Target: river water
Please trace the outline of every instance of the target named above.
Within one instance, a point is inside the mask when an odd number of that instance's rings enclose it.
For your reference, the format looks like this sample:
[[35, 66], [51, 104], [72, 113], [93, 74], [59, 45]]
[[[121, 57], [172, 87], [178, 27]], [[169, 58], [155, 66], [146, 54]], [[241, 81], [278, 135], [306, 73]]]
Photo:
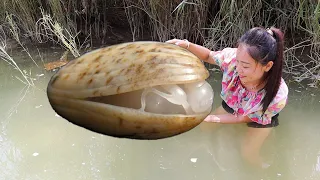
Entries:
[[[36, 67], [27, 55], [22, 51], [11, 53], [21, 68], [31, 75], [35, 86], [26, 86], [18, 80], [16, 76], [22, 79], [21, 75], [5, 62], [0, 60], [0, 180], [59, 180], [63, 179], [92, 180], [147, 180], [178, 179], [191, 180], [195, 179], [208, 180], [269, 180], [304, 180], [320, 180], [320, 174], [320, 94], [318, 89], [310, 88], [306, 85], [288, 81], [290, 92], [288, 106], [280, 113], [280, 126], [274, 129], [263, 147], [262, 156], [271, 166], [267, 169], [261, 169], [247, 165], [241, 157], [240, 143], [246, 133], [246, 125], [242, 124], [232, 125], [222, 125], [210, 131], [202, 131], [200, 127], [204, 123], [190, 131], [174, 137], [160, 140], [148, 141], [121, 139], [106, 136], [95, 133], [74, 125], [57, 115], [50, 106], [46, 93], [47, 83], [54, 72], [46, 72], [42, 67], [42, 63], [58, 59], [63, 51], [56, 49], [48, 48], [31, 51], [33, 57], [41, 67]], [[215, 95], [214, 104], [215, 108], [222, 102], [219, 96], [221, 73], [213, 72], [208, 80], [214, 89]]]

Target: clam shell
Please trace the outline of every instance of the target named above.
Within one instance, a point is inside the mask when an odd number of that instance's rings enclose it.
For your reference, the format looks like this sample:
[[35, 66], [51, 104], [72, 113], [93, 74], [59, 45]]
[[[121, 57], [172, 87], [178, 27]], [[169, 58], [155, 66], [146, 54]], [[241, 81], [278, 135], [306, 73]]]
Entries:
[[156, 42], [145, 42], [141, 41], [115, 45], [95, 50], [85, 54], [76, 59], [71, 61], [57, 72], [51, 79], [48, 85], [47, 92], [50, 103], [55, 111], [60, 115], [71, 122], [92, 131], [116, 137], [123, 137], [137, 139], [156, 139], [170, 137], [187, 131], [198, 125], [211, 111], [195, 115], [165, 115], [143, 112], [136, 109], [115, 106], [96, 102], [88, 101], [86, 98], [106, 96], [124, 93], [158, 85], [175, 84], [182, 84], [200, 81], [204, 81], [209, 75], [208, 71], [203, 64], [195, 55], [184, 49], [178, 46], [166, 43]]

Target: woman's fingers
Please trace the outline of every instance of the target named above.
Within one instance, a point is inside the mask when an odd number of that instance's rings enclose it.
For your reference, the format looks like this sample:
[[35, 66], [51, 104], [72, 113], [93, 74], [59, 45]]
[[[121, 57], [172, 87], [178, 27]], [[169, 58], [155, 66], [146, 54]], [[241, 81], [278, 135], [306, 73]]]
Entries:
[[209, 115], [203, 120], [206, 122], [212, 122], [219, 123], [220, 122], [220, 118], [218, 116], [214, 115]]
[[168, 43], [174, 44], [180, 40], [176, 39], [172, 39], [165, 42]]
[[168, 43], [169, 43], [177, 45], [181, 47], [186, 48], [188, 47], [188, 44], [186, 43], [189, 43], [185, 40], [176, 39], [172, 39], [165, 42]]

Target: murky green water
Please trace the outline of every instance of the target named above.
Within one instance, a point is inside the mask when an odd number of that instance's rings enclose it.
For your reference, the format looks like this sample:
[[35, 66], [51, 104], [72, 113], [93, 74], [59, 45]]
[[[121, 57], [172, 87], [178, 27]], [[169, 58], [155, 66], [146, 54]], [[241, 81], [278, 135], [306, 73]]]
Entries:
[[[248, 166], [240, 156], [240, 144], [246, 132], [246, 125], [222, 125], [210, 131], [202, 131], [200, 126], [186, 133], [167, 139], [152, 141], [146, 141], [119, 139], [101, 135], [76, 126], [56, 115], [49, 104], [46, 94], [46, 86], [52, 74], [34, 66], [25, 54], [22, 52], [13, 56], [23, 70], [27, 70], [34, 79], [35, 87], [27, 87], [14, 77], [19, 74], [5, 63], [1, 61], [0, 68], [0, 180], [59, 180], [63, 179], [96, 180], [142, 180], [146, 179], [159, 180], [166, 179], [237, 180], [273, 180], [277, 179], [286, 180], [320, 180], [320, 94], [318, 89], [310, 89], [301, 84], [289, 83], [290, 89], [290, 97], [288, 106], [282, 112], [280, 116], [280, 125], [272, 132], [263, 148], [262, 154], [266, 161], [271, 163], [271, 167], [264, 170]], [[220, 74], [214, 72], [209, 80], [215, 90], [215, 107], [221, 103], [219, 96], [220, 88]], [[42, 50], [40, 54], [44, 62], [60, 58], [61, 52], [53, 49]], [[35, 50], [34, 57], [41, 64], [39, 54]]]

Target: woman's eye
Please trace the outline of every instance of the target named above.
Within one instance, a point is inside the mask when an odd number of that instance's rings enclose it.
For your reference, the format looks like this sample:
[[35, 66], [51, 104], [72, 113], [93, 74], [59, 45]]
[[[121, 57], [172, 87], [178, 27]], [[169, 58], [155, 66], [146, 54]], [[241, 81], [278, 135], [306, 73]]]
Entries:
[[250, 67], [242, 67], [246, 69]]

